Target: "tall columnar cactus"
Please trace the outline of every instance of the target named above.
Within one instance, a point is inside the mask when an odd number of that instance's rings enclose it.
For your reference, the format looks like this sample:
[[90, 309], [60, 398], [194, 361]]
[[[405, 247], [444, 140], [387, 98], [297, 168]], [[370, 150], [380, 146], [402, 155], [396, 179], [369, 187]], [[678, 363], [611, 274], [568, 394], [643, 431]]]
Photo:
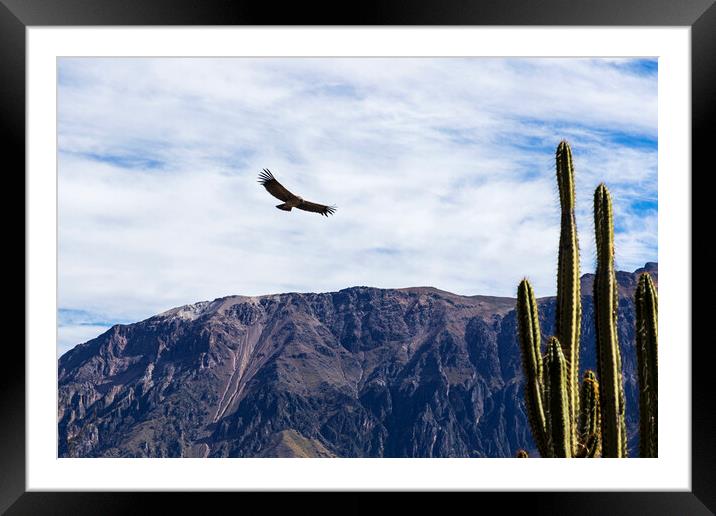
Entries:
[[[576, 420], [579, 413], [579, 353], [581, 310], [579, 251], [575, 213], [575, 193], [574, 170], [571, 149], [567, 141], [561, 141], [556, 151], [556, 171], [561, 210], [561, 227], [559, 243], [556, 305], [557, 311], [555, 335], [561, 344], [566, 361], [568, 379], [567, 385], [570, 420]], [[576, 443], [577, 435], [573, 432], [571, 440]], [[577, 429], [573, 424], [572, 429]]]
[[[627, 453], [624, 394], [621, 359], [617, 329], [618, 294], [614, 264], [614, 235], [611, 198], [605, 184], [600, 184], [594, 194], [594, 213], [597, 259], [597, 266], [594, 283], [594, 303], [599, 383], [593, 371], [585, 371], [580, 394], [578, 379], [581, 306], [579, 268], [579, 255], [575, 215], [574, 173], [570, 146], [562, 140], [557, 149], [556, 157], [561, 209], [561, 226], [558, 263], [556, 335], [550, 339], [544, 357], [541, 348], [537, 306], [532, 288], [525, 278], [518, 287], [517, 315], [519, 336], [526, 381], [526, 403], [532, 434], [542, 457], [625, 457]], [[636, 295], [637, 317], [637, 348], [639, 367], [641, 418], [641, 457], [655, 457], [657, 453], [657, 304], [656, 291], [649, 275], [640, 276]]]
[[658, 362], [657, 358], [658, 342], [658, 300], [656, 291], [650, 275], [645, 272], [640, 275], [635, 294], [636, 318], [636, 345], [638, 366], [640, 401], [640, 457], [658, 457]]
[[[579, 362], [579, 350], [581, 306], [579, 267], [579, 252], [575, 214], [575, 183], [571, 149], [567, 141], [561, 141], [556, 152], [556, 174], [561, 204], [561, 226], [558, 261], [556, 333], [549, 341], [543, 363], [537, 307], [532, 288], [525, 278], [518, 287], [517, 311], [520, 341], [526, 380], [526, 404], [533, 436], [542, 457], [578, 457], [593, 456], [598, 452], [600, 431], [581, 432], [580, 421], [591, 422], [596, 418], [591, 413], [596, 406], [592, 403], [580, 409]], [[590, 379], [594, 376], [591, 372], [589, 383], [585, 377], [584, 392], [598, 393], [598, 384]]]
[[594, 211], [597, 263], [594, 285], [594, 302], [600, 400], [601, 418], [602, 456], [607, 457], [626, 457], [625, 403], [624, 398], [621, 362], [617, 330], [617, 309], [618, 303], [616, 277], [614, 267], [614, 249], [613, 226], [611, 196], [603, 183], [597, 187], [594, 197]]
[[549, 432], [543, 400], [544, 396], [545, 384], [543, 376], [543, 368], [541, 346], [541, 340], [537, 305], [533, 290], [528, 280], [524, 279], [518, 287], [517, 304], [518, 328], [521, 353], [526, 380], [525, 392], [528, 416], [534, 440], [542, 457], [552, 456]]

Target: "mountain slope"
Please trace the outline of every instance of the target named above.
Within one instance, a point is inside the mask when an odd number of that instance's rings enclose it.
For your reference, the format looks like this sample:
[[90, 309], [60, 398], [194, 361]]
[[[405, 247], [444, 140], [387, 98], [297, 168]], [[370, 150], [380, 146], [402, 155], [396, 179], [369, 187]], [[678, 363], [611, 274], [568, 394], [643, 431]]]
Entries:
[[[519, 447], [534, 451], [524, 411], [519, 350], [517, 346], [513, 298], [461, 296], [426, 287], [393, 290], [355, 287], [329, 294], [285, 294], [254, 297], [234, 296], [177, 308], [138, 323], [115, 326], [104, 334], [67, 352], [59, 361], [59, 455], [65, 457], [242, 457], [265, 456], [411, 457], [510, 457]], [[634, 448], [637, 423], [633, 291], [637, 274], [620, 272], [619, 330], [624, 362], [630, 447]], [[583, 296], [582, 368], [595, 367], [592, 297]], [[539, 300], [544, 336], [554, 331], [554, 297]], [[586, 293], [591, 279], [585, 274], [582, 285]], [[656, 278], [656, 264], [647, 264]]]

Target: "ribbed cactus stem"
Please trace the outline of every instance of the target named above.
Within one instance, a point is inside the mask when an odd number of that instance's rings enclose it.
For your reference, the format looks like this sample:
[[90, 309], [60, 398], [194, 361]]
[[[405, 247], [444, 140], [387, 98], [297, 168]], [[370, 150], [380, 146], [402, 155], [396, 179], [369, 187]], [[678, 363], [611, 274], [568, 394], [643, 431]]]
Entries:
[[[575, 212], [575, 192], [574, 169], [571, 148], [563, 139], [558, 146], [556, 153], [556, 171], [561, 207], [561, 226], [559, 244], [556, 307], [556, 327], [555, 336], [559, 339], [567, 362], [568, 376], [569, 411], [571, 420], [577, 421], [579, 413], [579, 352], [581, 309], [579, 258], [579, 251]], [[576, 425], [572, 425], [572, 441], [576, 443]]]
[[550, 455], [550, 450], [547, 421], [543, 404], [543, 368], [541, 350], [541, 340], [537, 305], [532, 287], [527, 279], [523, 279], [518, 288], [516, 310], [518, 322], [518, 330], [522, 359], [526, 382], [525, 387], [526, 406], [533, 437], [541, 456], [546, 457]]
[[568, 384], [568, 368], [559, 340], [552, 336], [548, 344], [545, 360], [549, 384], [549, 406], [548, 410], [550, 422], [552, 451], [554, 457], [563, 458], [568, 458], [573, 455], [572, 428], [569, 410], [567, 382]]
[[589, 370], [585, 372], [581, 390], [580, 401], [579, 436], [580, 435], [578, 455], [585, 457], [591, 457], [598, 456], [601, 450], [601, 440], [599, 394], [599, 384], [593, 371]]
[[639, 278], [635, 295], [636, 317], [636, 344], [639, 380], [640, 404], [640, 457], [658, 457], [658, 362], [657, 358], [658, 344], [658, 300], [656, 290], [650, 275], [646, 273], [642, 273]]
[[611, 196], [603, 183], [597, 187], [594, 197], [594, 211], [597, 263], [594, 285], [594, 300], [600, 400], [602, 412], [601, 424], [602, 444], [602, 453], [604, 457], [626, 457], [626, 449], [625, 409], [622, 376], [621, 361], [617, 330], [617, 310], [618, 304], [616, 278], [614, 267], [614, 246]]

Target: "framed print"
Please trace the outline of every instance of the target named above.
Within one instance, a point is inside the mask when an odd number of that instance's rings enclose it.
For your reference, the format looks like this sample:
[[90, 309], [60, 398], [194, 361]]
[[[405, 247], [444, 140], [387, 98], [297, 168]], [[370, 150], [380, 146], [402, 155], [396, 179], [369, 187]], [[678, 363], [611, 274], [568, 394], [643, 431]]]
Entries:
[[[708, 514], [714, 507], [709, 368], [705, 347], [691, 339], [692, 303], [692, 169], [701, 166], [713, 105], [716, 8], [708, 1], [675, 6], [643, 2], [564, 9], [561, 3], [485, 6], [418, 3], [408, 9], [392, 2], [369, 5], [352, 20], [326, 10], [268, 13], [247, 5], [177, 3], [140, 6], [109, 1], [101, 11], [80, 2], [6, 2], [2, 8], [4, 140], [26, 174], [25, 349], [9, 349], [4, 396], [2, 506], [10, 514], [61, 512], [125, 512], [150, 491], [418, 491], [523, 492], [514, 502], [571, 515], [579, 505], [600, 511]], [[356, 494], [350, 498], [354, 513], [367, 510]]]

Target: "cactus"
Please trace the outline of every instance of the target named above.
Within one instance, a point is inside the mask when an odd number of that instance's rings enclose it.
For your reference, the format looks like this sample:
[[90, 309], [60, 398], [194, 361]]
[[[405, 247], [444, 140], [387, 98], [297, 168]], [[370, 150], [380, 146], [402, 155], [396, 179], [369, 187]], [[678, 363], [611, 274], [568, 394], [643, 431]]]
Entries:
[[595, 375], [593, 371], [589, 370], [585, 372], [580, 398], [582, 409], [580, 413], [579, 426], [579, 437], [577, 456], [592, 457], [599, 456], [601, 449], [601, 437], [600, 422], [601, 416], [599, 402], [599, 386]]
[[[584, 434], [579, 431], [580, 420], [591, 421], [595, 419], [591, 413], [581, 415], [579, 399], [579, 349], [581, 306], [578, 239], [574, 212], [575, 206], [574, 169], [569, 144], [562, 140], [556, 150], [556, 166], [562, 216], [558, 264], [556, 335], [549, 340], [543, 364], [537, 306], [532, 288], [525, 278], [518, 287], [517, 315], [519, 335], [526, 381], [525, 393], [528, 416], [533, 436], [542, 457], [582, 457], [593, 456], [598, 452], [600, 432], [594, 431]], [[586, 411], [594, 411], [594, 403], [585, 407]]]
[[534, 439], [541, 456], [546, 457], [551, 456], [550, 442], [545, 412], [543, 402], [544, 391], [543, 370], [537, 305], [532, 287], [527, 279], [523, 279], [518, 288], [517, 312], [519, 337], [524, 370], [527, 381], [525, 389], [527, 413]]
[[658, 362], [657, 358], [658, 342], [658, 300], [656, 290], [649, 273], [641, 273], [635, 294], [636, 318], [636, 344], [640, 393], [640, 457], [658, 457]]
[[560, 458], [572, 457], [573, 452], [572, 443], [573, 427], [569, 409], [568, 368], [560, 343], [556, 337], [551, 337], [547, 347], [547, 353], [545, 357], [545, 365], [546, 375], [549, 379], [546, 384], [548, 388], [546, 394], [549, 417], [549, 426], [551, 433], [552, 456]]
[[614, 265], [614, 247], [611, 196], [603, 183], [597, 187], [594, 197], [594, 213], [597, 259], [597, 264], [594, 282], [594, 302], [598, 367], [598, 373], [600, 384], [601, 427], [602, 453], [604, 457], [626, 457], [626, 449], [625, 408], [620, 354], [617, 331], [617, 289]]
[[[544, 360], [541, 353], [540, 334], [536, 301], [530, 283], [525, 278], [518, 287], [517, 315], [520, 342], [526, 381], [525, 397], [531, 429], [540, 454], [545, 457], [627, 457], [624, 392], [620, 351], [617, 330], [618, 295], [614, 265], [614, 235], [611, 198], [608, 190], [603, 183], [597, 187], [594, 197], [594, 214], [597, 260], [594, 284], [594, 305], [596, 334], [598, 377], [591, 371], [585, 372], [580, 394], [579, 383], [579, 347], [581, 308], [578, 240], [574, 213], [575, 207], [574, 174], [571, 151], [567, 142], [561, 141], [556, 152], [557, 176], [561, 209], [561, 225], [558, 261], [556, 335], [549, 340]], [[657, 300], [655, 288], [648, 273], [640, 277], [636, 294], [637, 316], [637, 349], [639, 368], [641, 419], [641, 457], [657, 457]]]
[[[557, 311], [555, 335], [561, 344], [567, 362], [568, 380], [567, 384], [570, 418], [575, 421], [579, 413], [579, 351], [581, 311], [579, 252], [575, 214], [575, 194], [574, 171], [571, 149], [567, 141], [561, 141], [556, 151], [556, 168], [561, 210], [561, 227], [559, 243], [556, 305]], [[574, 430], [576, 426], [572, 425], [573, 433], [570, 440], [576, 441], [577, 436]]]

